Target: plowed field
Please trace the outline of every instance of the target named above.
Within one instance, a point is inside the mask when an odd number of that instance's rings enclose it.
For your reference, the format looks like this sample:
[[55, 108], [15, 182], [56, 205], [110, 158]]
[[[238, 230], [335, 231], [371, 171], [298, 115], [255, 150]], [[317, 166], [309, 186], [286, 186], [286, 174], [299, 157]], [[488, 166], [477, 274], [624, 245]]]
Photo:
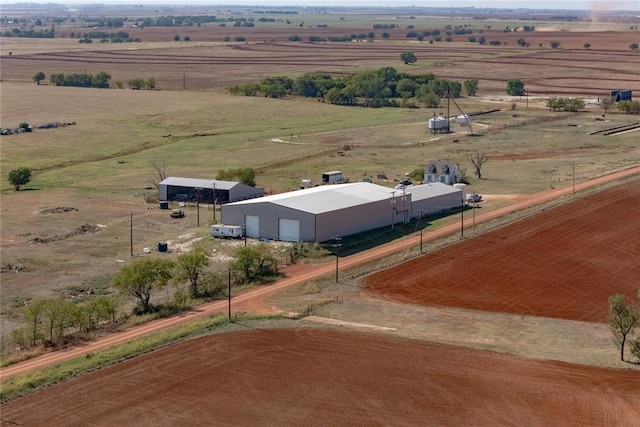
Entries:
[[640, 383], [637, 372], [575, 366], [554, 362], [535, 361], [512, 356], [396, 338], [375, 334], [301, 329], [297, 330], [252, 331], [206, 337], [176, 345], [87, 375], [6, 404], [1, 408], [3, 424], [53, 425], [281, 425], [329, 426], [360, 425], [514, 425], [525, 426], [558, 425], [634, 425], [640, 418]]
[[[635, 31], [544, 31], [528, 33], [485, 29], [486, 44], [470, 43], [467, 35], [454, 35], [451, 42], [428, 43], [406, 38], [406, 30], [391, 30], [389, 39], [382, 40], [379, 33], [373, 42], [308, 42], [310, 36], [325, 38], [362, 33], [364, 28], [264, 28], [196, 27], [180, 29], [180, 34], [191, 38], [191, 42], [172, 42], [176, 28], [128, 29], [132, 37], [141, 38], [144, 43], [104, 44], [84, 46], [69, 38], [37, 41], [8, 39], [2, 47], [3, 80], [31, 81], [35, 71], [41, 70], [48, 76], [54, 73], [96, 73], [106, 71], [112, 75], [112, 87], [116, 81], [124, 82], [137, 77], [155, 77], [158, 89], [183, 89], [194, 90], [227, 88], [236, 84], [253, 83], [271, 75], [286, 75], [294, 77], [302, 73], [327, 73], [338, 78], [364, 69], [389, 66], [411, 73], [433, 73], [436, 77], [455, 80], [479, 79], [480, 94], [504, 93], [507, 81], [516, 77], [525, 83], [529, 94], [560, 94], [604, 96], [610, 88], [621, 88], [640, 91], [640, 55], [628, 47], [639, 39]], [[409, 69], [399, 60], [401, 52], [413, 51], [419, 61]], [[224, 42], [225, 36], [233, 39], [238, 36], [246, 37], [247, 43]], [[524, 39], [531, 45], [525, 48], [518, 45], [518, 39]], [[559, 42], [562, 48], [551, 49], [550, 42]], [[297, 35], [302, 41], [292, 42], [287, 39]], [[490, 45], [490, 41], [501, 42], [500, 46]], [[586, 41], [592, 46], [588, 50], [583, 47]]]
[[634, 297], [639, 289], [640, 264], [640, 186], [628, 185], [597, 193], [516, 223], [470, 239], [371, 276], [366, 280], [366, 287], [376, 295], [386, 299], [415, 304], [445, 306], [594, 322], [606, 322], [608, 296], [620, 292]]

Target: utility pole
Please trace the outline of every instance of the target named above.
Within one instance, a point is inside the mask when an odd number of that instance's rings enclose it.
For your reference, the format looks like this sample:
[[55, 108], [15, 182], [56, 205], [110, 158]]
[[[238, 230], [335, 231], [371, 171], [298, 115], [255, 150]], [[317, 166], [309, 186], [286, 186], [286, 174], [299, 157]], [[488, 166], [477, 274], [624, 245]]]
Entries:
[[464, 197], [461, 201], [461, 237], [464, 238]]
[[335, 253], [336, 258], [335, 273], [335, 282], [338, 283], [339, 281], [339, 250], [342, 245], [341, 240], [343, 239], [339, 236], [335, 236], [337, 237], [334, 237], [335, 242], [334, 242], [333, 246]]
[[475, 236], [475, 210], [477, 206], [477, 202], [474, 201], [473, 210], [473, 233]]
[[392, 191], [392, 200], [390, 201], [391, 209], [391, 229], [393, 232], [394, 228], [394, 217], [395, 205], [396, 201], [395, 198], [395, 192], [397, 191]]
[[422, 216], [423, 211], [421, 209], [420, 211], [419, 223], [420, 231], [420, 253], [423, 253], [423, 228], [421, 224]]
[[213, 196], [212, 194], [213, 200], [213, 219], [214, 225], [216, 222], [216, 191], [215, 180], [213, 183]]
[[232, 322], [231, 315], [231, 271], [229, 268], [228, 273], [228, 319], [230, 323]]
[[133, 247], [133, 212], [130, 212], [130, 254], [132, 258], [134, 256]]
[[575, 196], [575, 161], [573, 161], [572, 164], [572, 184], [573, 196]]
[[199, 213], [200, 212], [199, 207], [199, 201], [196, 202], [197, 214], [197, 224], [198, 228], [200, 226]]

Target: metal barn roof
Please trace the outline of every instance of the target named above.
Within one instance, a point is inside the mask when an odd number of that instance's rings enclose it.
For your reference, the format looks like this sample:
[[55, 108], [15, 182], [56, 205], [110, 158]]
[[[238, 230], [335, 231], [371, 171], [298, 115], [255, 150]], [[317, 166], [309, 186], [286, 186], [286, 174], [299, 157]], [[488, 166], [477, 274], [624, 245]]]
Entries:
[[340, 184], [321, 186], [263, 197], [255, 199], [236, 202], [228, 204], [227, 206], [254, 203], [270, 203], [314, 214], [319, 214], [361, 205], [391, 198], [393, 193], [399, 193], [397, 190], [371, 183], [360, 182], [356, 183]]
[[216, 189], [221, 190], [229, 190], [238, 184], [238, 182], [206, 179], [189, 178], [177, 177], [169, 177], [159, 183], [161, 185], [166, 185], [182, 187], [197, 188], [203, 188], [212, 189], [214, 184]]
[[426, 199], [430, 198], [454, 193], [458, 192], [459, 194], [462, 190], [459, 188], [453, 187], [447, 184], [436, 182], [432, 183], [424, 184], [414, 186], [406, 187], [405, 192], [412, 194], [412, 201], [415, 202]]

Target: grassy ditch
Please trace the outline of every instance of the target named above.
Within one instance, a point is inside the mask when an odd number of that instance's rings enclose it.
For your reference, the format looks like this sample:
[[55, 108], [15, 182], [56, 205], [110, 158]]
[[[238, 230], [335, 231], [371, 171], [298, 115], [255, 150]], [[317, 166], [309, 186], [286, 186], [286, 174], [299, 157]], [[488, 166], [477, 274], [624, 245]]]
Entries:
[[94, 353], [88, 353], [84, 356], [69, 360], [50, 367], [5, 380], [0, 390], [0, 401], [4, 402], [8, 400], [28, 394], [42, 388], [140, 355], [175, 343], [187, 339], [208, 334], [225, 332], [248, 326], [244, 324], [254, 320], [282, 319], [283, 315], [255, 315], [237, 314], [234, 318], [234, 323], [230, 323], [226, 315], [219, 315], [153, 334]]

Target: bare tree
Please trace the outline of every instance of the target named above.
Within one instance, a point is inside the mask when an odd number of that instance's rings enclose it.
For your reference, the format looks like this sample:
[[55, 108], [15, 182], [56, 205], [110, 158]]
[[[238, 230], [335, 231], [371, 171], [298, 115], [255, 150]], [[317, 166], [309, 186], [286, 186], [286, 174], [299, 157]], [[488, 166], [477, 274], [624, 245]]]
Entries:
[[482, 167], [489, 159], [485, 153], [481, 152], [473, 154], [470, 154], [467, 156], [469, 160], [473, 165], [475, 170], [475, 173], [480, 180], [481, 178], [481, 171]]
[[609, 110], [615, 103], [615, 99], [612, 97], [603, 97], [601, 101], [601, 105], [603, 109], [605, 114], [607, 114]]
[[157, 188], [159, 187], [159, 183], [165, 179], [167, 178], [166, 171], [166, 165], [164, 159], [161, 163], [159, 162], [154, 162], [156, 161], [151, 162], [153, 167], [157, 173], [157, 177], [155, 176], [154, 176], [150, 178], [150, 182]]

